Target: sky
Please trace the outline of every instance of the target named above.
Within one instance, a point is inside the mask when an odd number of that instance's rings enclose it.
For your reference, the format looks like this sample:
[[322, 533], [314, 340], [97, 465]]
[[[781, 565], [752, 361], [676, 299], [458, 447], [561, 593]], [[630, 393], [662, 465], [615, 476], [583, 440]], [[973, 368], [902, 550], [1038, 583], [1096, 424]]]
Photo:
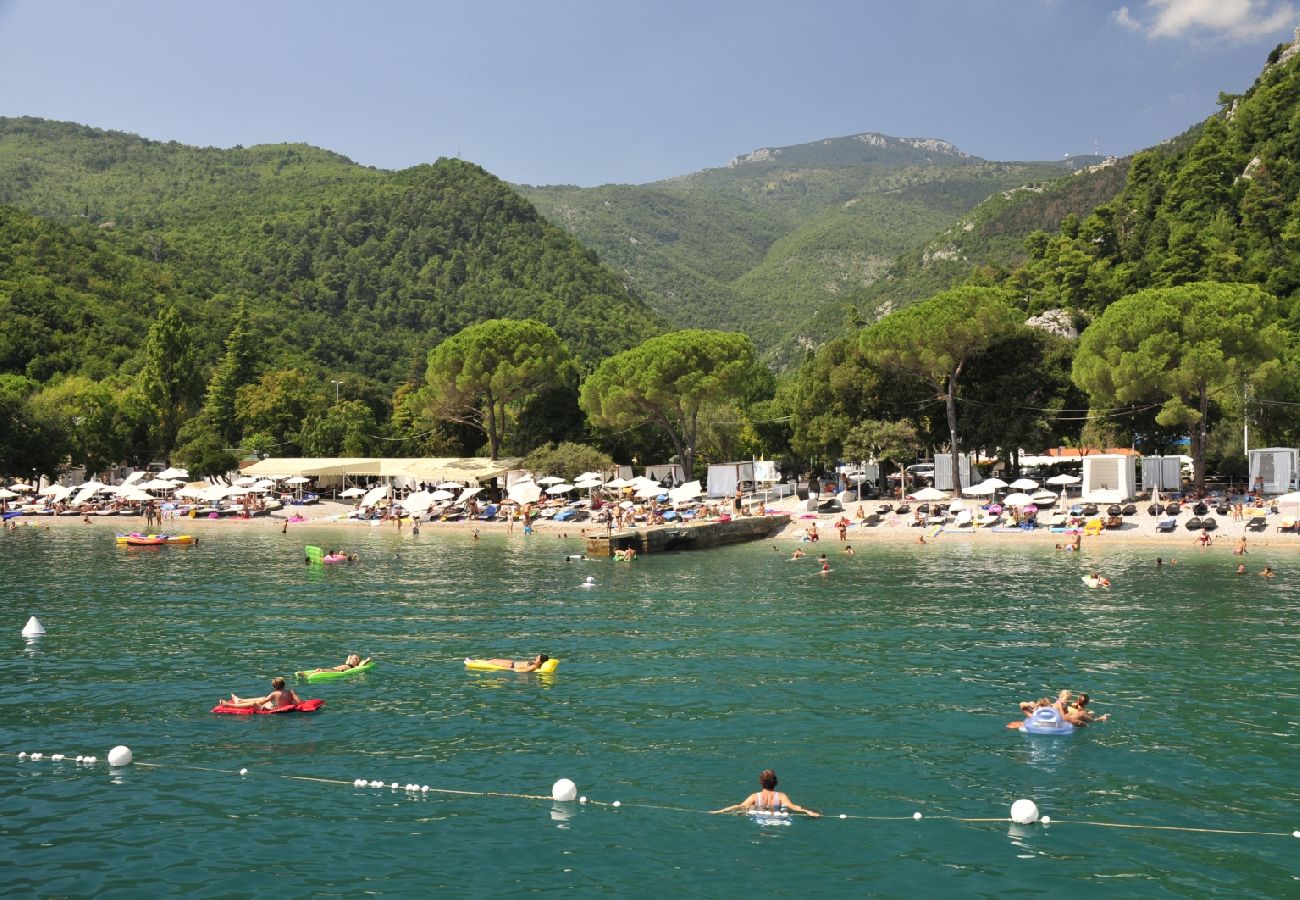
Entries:
[[1128, 154], [1173, 136], [1215, 111], [1219, 92], [1241, 93], [1255, 80], [1275, 44], [1292, 40], [1300, 8], [1284, 0], [843, 0], [428, 0], [223, 0], [207, 4], [168, 0], [0, 0], [0, 115], [63, 120], [206, 147], [305, 141], [379, 168], [397, 169], [458, 155], [511, 182], [534, 184], [643, 183], [721, 165], [743, 152], [865, 132], [946, 139], [973, 155], [996, 160], [1058, 159], [1067, 154]]

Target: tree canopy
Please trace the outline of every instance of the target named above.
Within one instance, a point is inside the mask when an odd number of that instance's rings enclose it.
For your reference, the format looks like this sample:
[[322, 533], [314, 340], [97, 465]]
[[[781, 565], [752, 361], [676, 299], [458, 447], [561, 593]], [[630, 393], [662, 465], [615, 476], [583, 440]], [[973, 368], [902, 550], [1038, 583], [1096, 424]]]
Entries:
[[595, 425], [614, 429], [631, 428], [648, 422], [663, 431], [670, 438], [688, 478], [692, 477], [702, 405], [740, 395], [756, 355], [749, 337], [735, 333], [698, 330], [684, 330], [652, 338], [636, 347], [606, 359], [582, 384], [579, 403]]
[[963, 370], [972, 357], [1010, 335], [1022, 320], [1005, 291], [991, 288], [963, 287], [938, 294], [931, 298], [890, 315], [864, 330], [861, 337], [862, 350], [868, 361], [882, 373], [914, 379], [925, 385], [945, 406], [953, 462], [954, 488], [960, 493], [959, 438], [956, 402]]
[[1115, 301], [1084, 334], [1073, 367], [1073, 379], [1088, 395], [1095, 409], [1104, 413], [1118, 407], [1148, 404], [1159, 408], [1155, 421], [1162, 426], [1186, 428], [1190, 436], [1196, 488], [1204, 490], [1205, 439], [1211, 408], [1236, 401], [1247, 384], [1261, 390], [1278, 379], [1289, 340], [1278, 317], [1278, 300], [1254, 285], [1199, 282], [1175, 287], [1146, 289]]
[[491, 458], [498, 458], [512, 408], [531, 394], [543, 388], [560, 384], [562, 371], [569, 358], [568, 350], [552, 328], [535, 320], [494, 319], [469, 327], [438, 345], [429, 354], [426, 375], [428, 404], [438, 417], [470, 425], [483, 433], [488, 442]]

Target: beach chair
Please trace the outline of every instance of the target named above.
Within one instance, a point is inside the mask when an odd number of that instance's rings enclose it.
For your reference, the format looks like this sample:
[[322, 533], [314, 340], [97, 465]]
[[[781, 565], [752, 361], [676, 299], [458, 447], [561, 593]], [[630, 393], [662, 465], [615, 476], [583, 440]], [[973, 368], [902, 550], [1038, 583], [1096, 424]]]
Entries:
[[1094, 518], [1087, 521], [1084, 527], [1083, 534], [1086, 536], [1096, 536], [1101, 534], [1103, 529], [1103, 524], [1102, 520], [1098, 518]]
[[1263, 515], [1257, 515], [1251, 517], [1245, 525], [1245, 530], [1259, 532], [1266, 530], [1267, 526], [1267, 518]]
[[1280, 521], [1277, 527], [1277, 531], [1280, 533], [1294, 533], [1297, 529], [1297, 524], [1295, 520], [1287, 518]]
[[1161, 533], [1171, 533], [1175, 531], [1177, 526], [1177, 520], [1171, 515], [1161, 519], [1157, 524], [1157, 531]]
[[1206, 531], [1213, 531], [1217, 529], [1218, 523], [1214, 517], [1208, 516], [1201, 519], [1201, 528]]
[[981, 511], [977, 516], [975, 520], [976, 525], [982, 527], [990, 527], [997, 524], [1001, 519], [1001, 513], [995, 513], [988, 511]]
[[1202, 519], [1198, 516], [1195, 515], [1187, 521], [1184, 526], [1187, 530], [1192, 531], [1200, 530], [1202, 527]]
[[967, 527], [972, 525], [973, 518], [970, 511], [963, 509], [958, 512], [955, 516], [952, 523], [954, 527]]
[[1057, 513], [1048, 517], [1045, 523], [1048, 528], [1065, 528], [1068, 518], [1065, 513]]
[[499, 509], [498, 505], [489, 504], [477, 517], [479, 520], [487, 522], [494, 521], [498, 515]]
[[862, 523], [864, 527], [873, 527], [878, 525], [881, 521], [881, 514], [877, 513], [870, 513], [863, 519]]

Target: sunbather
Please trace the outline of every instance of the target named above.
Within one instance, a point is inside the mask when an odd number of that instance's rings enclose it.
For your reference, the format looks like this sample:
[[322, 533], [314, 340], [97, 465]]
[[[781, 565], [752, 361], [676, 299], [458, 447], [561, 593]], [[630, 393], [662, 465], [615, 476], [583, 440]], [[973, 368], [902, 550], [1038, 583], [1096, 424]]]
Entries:
[[363, 660], [360, 655], [355, 653], [349, 655], [345, 663], [332, 667], [301, 671], [295, 674], [303, 676], [324, 672], [344, 672], [370, 662], [369, 656]]

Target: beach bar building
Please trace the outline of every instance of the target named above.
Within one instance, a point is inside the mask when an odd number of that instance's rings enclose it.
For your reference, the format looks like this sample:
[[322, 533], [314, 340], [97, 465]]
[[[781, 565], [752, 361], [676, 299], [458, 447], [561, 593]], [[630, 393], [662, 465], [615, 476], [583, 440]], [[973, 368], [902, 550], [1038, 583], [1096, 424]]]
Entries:
[[1300, 466], [1300, 452], [1292, 448], [1264, 448], [1249, 451], [1249, 468], [1250, 488], [1265, 494], [1277, 495], [1289, 492], [1295, 484]]
[[1084, 498], [1103, 491], [1108, 492], [1110, 499], [1116, 502], [1133, 498], [1136, 494], [1136, 457], [1130, 455], [1108, 454], [1083, 456], [1082, 493]]
[[1142, 478], [1141, 483], [1143, 490], [1158, 490], [1164, 492], [1181, 492], [1181, 483], [1182, 461], [1180, 456], [1147, 456], [1142, 458], [1141, 465]]

